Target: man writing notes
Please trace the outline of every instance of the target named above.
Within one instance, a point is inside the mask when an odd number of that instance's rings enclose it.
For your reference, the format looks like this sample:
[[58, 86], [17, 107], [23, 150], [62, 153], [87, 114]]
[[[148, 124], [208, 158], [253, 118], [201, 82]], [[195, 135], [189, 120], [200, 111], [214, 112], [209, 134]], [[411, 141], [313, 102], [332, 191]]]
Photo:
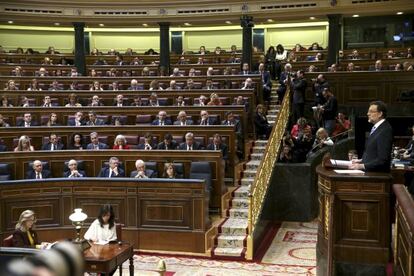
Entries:
[[371, 102], [367, 113], [368, 121], [373, 124], [370, 134], [366, 142], [365, 150], [361, 159], [353, 161], [349, 168], [352, 169], [356, 169], [368, 171], [385, 172], [390, 172], [393, 132], [391, 125], [386, 119], [387, 114], [386, 105], [381, 101], [375, 101]]

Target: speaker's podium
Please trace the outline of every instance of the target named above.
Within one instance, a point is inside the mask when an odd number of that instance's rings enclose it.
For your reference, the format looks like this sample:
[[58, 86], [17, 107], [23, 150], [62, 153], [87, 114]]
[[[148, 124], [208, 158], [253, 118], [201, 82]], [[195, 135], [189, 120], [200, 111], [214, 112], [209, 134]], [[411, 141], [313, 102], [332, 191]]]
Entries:
[[386, 267], [391, 255], [390, 191], [392, 178], [390, 174], [382, 173], [367, 173], [355, 175], [335, 173], [334, 169], [319, 165], [316, 170], [318, 175], [319, 205], [320, 206], [318, 224], [317, 259], [317, 275], [386, 275]]

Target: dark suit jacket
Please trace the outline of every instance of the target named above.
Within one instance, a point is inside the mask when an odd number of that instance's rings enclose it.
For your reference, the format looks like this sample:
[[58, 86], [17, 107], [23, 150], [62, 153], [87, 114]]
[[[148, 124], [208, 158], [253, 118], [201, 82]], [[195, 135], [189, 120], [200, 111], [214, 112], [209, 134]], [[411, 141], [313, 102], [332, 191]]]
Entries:
[[[223, 159], [226, 160], [228, 159], [228, 146], [226, 144], [222, 143], [221, 143], [219, 147], [220, 151], [221, 149]], [[214, 150], [214, 144], [212, 143], [207, 146], [207, 150]]]
[[[171, 141], [170, 146], [169, 144], [168, 150], [173, 150], [177, 149], [178, 145], [178, 144], [175, 140]], [[157, 149], [161, 150], [165, 150], [166, 149], [165, 146], [165, 142], [161, 142], [157, 145]]]
[[[109, 173], [110, 169], [109, 167], [104, 167], [106, 168], [102, 168], [98, 176], [99, 177], [109, 177]], [[118, 167], [118, 174], [117, 176], [113, 175], [110, 177], [125, 177], [125, 173], [124, 170]]]
[[[13, 233], [13, 247], [34, 247], [36, 246], [31, 246], [29, 240], [27, 233], [28, 232], [23, 232], [20, 230], [15, 230]], [[32, 230], [30, 230], [30, 232], [31, 234], [35, 245], [40, 244], [36, 231]]]
[[88, 121], [87, 120], [86, 125], [105, 125], [105, 122], [101, 119], [96, 119], [95, 123], [94, 124], [90, 121]]
[[390, 171], [391, 159], [392, 146], [393, 136], [393, 131], [391, 126], [387, 120], [385, 120], [368, 138], [366, 142], [365, 147], [364, 153], [362, 157], [362, 162], [365, 166], [365, 171], [373, 171], [388, 172]]
[[[165, 118], [164, 125], [172, 125], [172, 124], [171, 120], [167, 118], [166, 120]], [[153, 121], [152, 124], [153, 125], [160, 125], [160, 123], [159, 119], [157, 119]]]
[[293, 104], [304, 103], [305, 101], [305, 93], [307, 85], [307, 83], [305, 79], [295, 79], [293, 82], [292, 86], [293, 90]]
[[[143, 142], [142, 144], [138, 144], [137, 147], [137, 149], [143, 150], [145, 149], [145, 145]], [[157, 149], [157, 144], [152, 144], [154, 143], [150, 144], [150, 146], [151, 146], [153, 150], [156, 149]]]
[[[193, 121], [189, 119], [186, 120], [186, 125], [193, 125]], [[174, 122], [174, 125], [181, 125], [181, 121], [177, 120]]]
[[[48, 170], [43, 169], [41, 173], [42, 175], [42, 179], [49, 178], [51, 178], [52, 177], [50, 171]], [[36, 174], [34, 170], [31, 170], [26, 173], [26, 179], [36, 179]]]
[[[24, 120], [21, 120], [17, 125], [17, 126], [24, 127], [25, 125], [25, 124]], [[31, 121], [31, 124], [29, 125], [34, 126], [39, 126], [38, 122], [34, 121]]]
[[[235, 127], [235, 132], [239, 135], [241, 135], [242, 131], [240, 120], [234, 120], [233, 124]], [[227, 120], [223, 120], [221, 123], [221, 125], [230, 125], [228, 121]]]
[[[150, 169], [146, 169], [145, 171], [145, 175], [149, 178], [156, 178], [158, 177], [158, 173], [153, 170]], [[135, 170], [136, 171], [132, 171], [130, 175], [131, 178], [135, 178], [137, 174], [137, 171]]]
[[[51, 145], [53, 144], [49, 143], [46, 143], [48, 144], [43, 144], [41, 150], [51, 150]], [[64, 149], [64, 145], [61, 143], [57, 143], [55, 146], [54, 150], [62, 150]]]
[[[86, 177], [86, 173], [82, 170], [77, 170], [79, 174], [83, 175], [81, 176], [78, 177]], [[64, 173], [64, 177], [67, 178], [71, 175], [71, 171], [69, 170], [65, 172]]]
[[[193, 150], [202, 150], [205, 148], [198, 142], [194, 141], [192, 146]], [[178, 148], [180, 150], [187, 150], [187, 144], [184, 142], [180, 144]]]
[[[67, 123], [68, 126], [75, 126], [76, 124], [75, 125], [75, 120], [73, 119], [69, 119]], [[81, 121], [81, 125], [85, 125], [85, 121]]]
[[[108, 145], [107, 145], [103, 143], [98, 143], [99, 150], [100, 149], [108, 149]], [[87, 149], [94, 149], [94, 145], [91, 143], [90, 142], [87, 146]]]
[[[217, 122], [215, 118], [211, 117], [210, 117], [206, 120], [208, 120], [208, 125], [217, 125]], [[200, 125], [201, 123], [201, 119], [200, 119], [197, 124]]]
[[268, 122], [266, 117], [265, 116], [261, 116], [257, 113], [256, 112], [254, 119], [254, 121], [256, 132], [259, 135], [265, 135], [269, 134], [269, 128], [271, 128], [271, 127]]

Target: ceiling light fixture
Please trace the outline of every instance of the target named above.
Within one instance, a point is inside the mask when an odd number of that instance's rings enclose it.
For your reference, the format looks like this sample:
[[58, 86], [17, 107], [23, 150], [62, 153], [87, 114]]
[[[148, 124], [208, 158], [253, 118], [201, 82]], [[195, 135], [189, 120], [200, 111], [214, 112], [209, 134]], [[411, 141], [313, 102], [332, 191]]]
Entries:
[[270, 22], [274, 22], [274, 20], [272, 19], [267, 19], [267, 22], [272, 23]]
[[354, 14], [354, 15], [351, 16], [355, 18], [359, 17], [359, 15], [358, 14]]
[[400, 15], [404, 14], [404, 13], [400, 11], [400, 12], [395, 13], [398, 15]]
[[102, 23], [100, 23], [99, 26], [101, 27], [106, 26]]
[[316, 18], [312, 16], [308, 18], [311, 20], [315, 20]]
[[191, 26], [191, 24], [187, 22], [185, 22], [184, 25], [187, 26]]
[[227, 20], [227, 21], [224, 22], [227, 24], [232, 24], [232, 22]]
[[148, 27], [148, 24], [144, 23], [143, 22], [142, 26], [147, 27]]
[[14, 22], [10, 20], [11, 21], [8, 21], [9, 24], [13, 24]]

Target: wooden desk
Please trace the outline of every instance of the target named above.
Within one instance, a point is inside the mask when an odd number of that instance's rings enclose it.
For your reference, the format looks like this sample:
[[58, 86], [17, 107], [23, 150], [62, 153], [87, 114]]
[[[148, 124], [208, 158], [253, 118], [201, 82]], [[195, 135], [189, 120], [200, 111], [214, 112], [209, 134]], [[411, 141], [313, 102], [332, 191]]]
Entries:
[[113, 244], [101, 245], [92, 244], [90, 248], [84, 251], [85, 263], [85, 272], [98, 273], [104, 273], [108, 276], [110, 272], [115, 271], [118, 266], [122, 269], [122, 265], [125, 261], [129, 260], [129, 275], [134, 276], [133, 253], [133, 246], [128, 243], [122, 243], [121, 245], [117, 244]]
[[317, 275], [357, 275], [357, 271], [363, 270], [367, 275], [386, 275], [385, 269], [391, 255], [390, 191], [392, 178], [390, 174], [382, 173], [366, 173], [362, 175], [340, 175], [319, 165], [317, 169], [318, 177], [319, 201], [320, 206], [317, 248]]

